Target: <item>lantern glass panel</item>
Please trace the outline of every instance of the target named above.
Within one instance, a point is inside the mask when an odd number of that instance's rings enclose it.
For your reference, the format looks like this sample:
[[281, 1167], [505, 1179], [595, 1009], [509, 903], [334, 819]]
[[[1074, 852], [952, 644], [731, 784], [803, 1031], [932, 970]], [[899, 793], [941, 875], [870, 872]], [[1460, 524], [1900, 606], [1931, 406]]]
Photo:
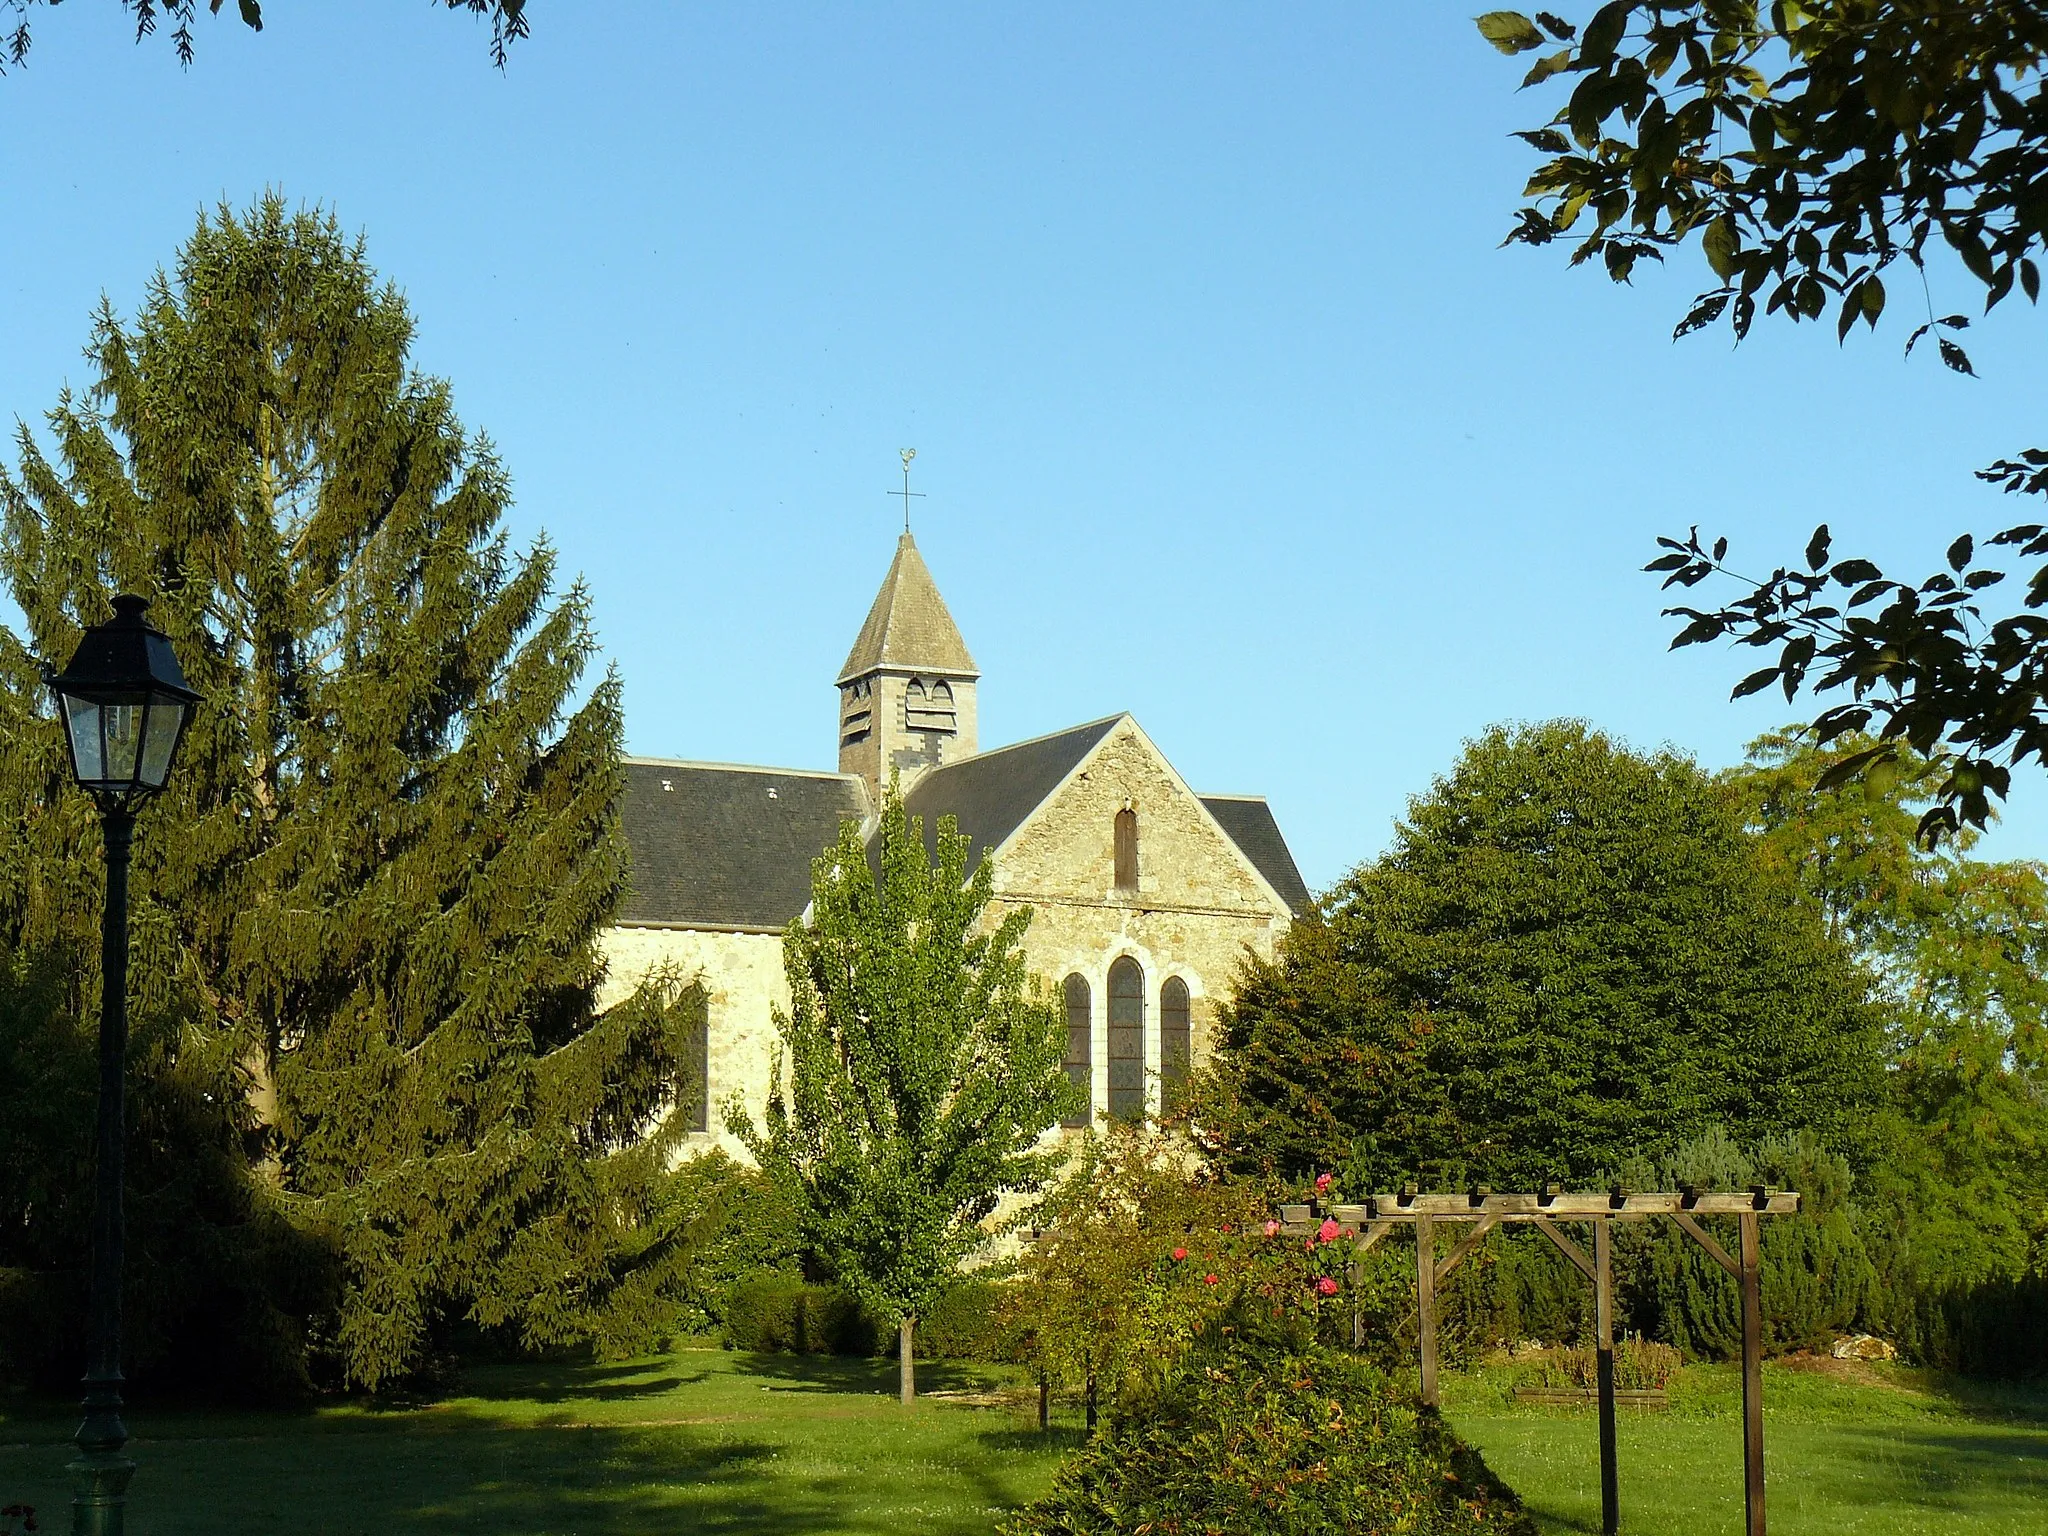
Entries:
[[106, 779], [112, 781], [133, 781], [136, 776], [146, 717], [143, 704], [130, 702], [103, 705], [102, 710]]
[[153, 700], [147, 707], [147, 727], [141, 756], [140, 777], [144, 785], [159, 790], [165, 785], [186, 712], [186, 706], [180, 702]]
[[105, 778], [104, 761], [100, 736], [100, 706], [92, 701], [72, 695], [65, 695], [62, 702], [66, 711], [67, 733], [71, 742], [75, 775], [81, 781], [97, 781]]

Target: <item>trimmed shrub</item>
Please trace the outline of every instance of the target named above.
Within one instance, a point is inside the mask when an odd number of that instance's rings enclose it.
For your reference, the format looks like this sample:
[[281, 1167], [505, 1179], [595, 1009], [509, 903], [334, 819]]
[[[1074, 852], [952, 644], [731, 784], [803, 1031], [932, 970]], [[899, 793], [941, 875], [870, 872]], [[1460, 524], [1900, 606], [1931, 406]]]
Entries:
[[1107, 1430], [1059, 1469], [1052, 1492], [1000, 1527], [1006, 1536], [1117, 1536], [1133, 1531], [1202, 1532], [1209, 1536], [1375, 1536], [1455, 1536], [1481, 1532], [1534, 1536], [1535, 1528], [1514, 1494], [1443, 1423], [1375, 1367], [1305, 1336], [1254, 1342], [1229, 1326], [1211, 1331], [1158, 1391], [1125, 1401]]
[[837, 1286], [810, 1284], [787, 1274], [768, 1273], [737, 1282], [727, 1290], [725, 1301], [725, 1338], [728, 1348], [753, 1352], [869, 1355], [875, 1352], [879, 1332], [851, 1295]]
[[1016, 1362], [1025, 1358], [1024, 1329], [1010, 1317], [1008, 1287], [995, 1281], [968, 1279], [949, 1291], [917, 1324], [913, 1354], [923, 1359]]

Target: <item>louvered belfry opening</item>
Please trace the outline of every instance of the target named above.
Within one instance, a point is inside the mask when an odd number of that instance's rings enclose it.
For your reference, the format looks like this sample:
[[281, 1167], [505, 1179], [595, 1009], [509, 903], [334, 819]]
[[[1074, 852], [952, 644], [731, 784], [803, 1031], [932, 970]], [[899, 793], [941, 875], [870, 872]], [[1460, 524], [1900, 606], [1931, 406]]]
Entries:
[[1118, 958], [1109, 971], [1108, 1051], [1108, 1111], [1113, 1117], [1136, 1120], [1145, 1114], [1145, 1062], [1144, 1039], [1145, 985], [1143, 969], [1129, 956]]
[[1063, 987], [1067, 1029], [1067, 1042], [1064, 1063], [1067, 1076], [1079, 1089], [1082, 1096], [1080, 1108], [1060, 1122], [1066, 1128], [1084, 1128], [1092, 1123], [1092, 990], [1084, 977], [1075, 972], [1067, 977]]
[[1117, 813], [1114, 823], [1114, 887], [1121, 892], [1137, 892], [1139, 883], [1137, 814], [1134, 809], [1127, 807]]

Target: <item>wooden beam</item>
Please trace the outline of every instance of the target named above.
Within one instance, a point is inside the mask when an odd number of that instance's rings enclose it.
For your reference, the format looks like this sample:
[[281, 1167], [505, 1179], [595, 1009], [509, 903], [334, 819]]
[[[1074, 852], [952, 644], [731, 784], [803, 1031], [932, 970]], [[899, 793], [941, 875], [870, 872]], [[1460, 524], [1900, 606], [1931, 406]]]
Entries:
[[1451, 1251], [1435, 1268], [1434, 1280], [1437, 1285], [1442, 1285], [1449, 1275], [1468, 1253], [1481, 1242], [1497, 1223], [1495, 1218], [1483, 1217], [1469, 1234], [1461, 1239]]
[[1687, 1212], [1695, 1215], [1744, 1213], [1791, 1214], [1800, 1210], [1800, 1194], [1790, 1191], [1697, 1194], [1671, 1191], [1616, 1194], [1580, 1192], [1543, 1195], [1523, 1193], [1489, 1194], [1479, 1201], [1465, 1194], [1420, 1194], [1403, 1199], [1394, 1195], [1376, 1195], [1359, 1206], [1334, 1206], [1332, 1213], [1342, 1221], [1355, 1210], [1359, 1219], [1404, 1221], [1425, 1213], [1440, 1219], [1478, 1219], [1488, 1215], [1504, 1219], [1542, 1215], [1554, 1218], [1629, 1217]]
[[1546, 1217], [1533, 1218], [1533, 1224], [1590, 1280], [1598, 1281], [1593, 1262]]
[[1673, 1212], [1673, 1220], [1685, 1231], [1694, 1238], [1713, 1259], [1730, 1274], [1741, 1280], [1741, 1270], [1736, 1260], [1730, 1257], [1724, 1248], [1690, 1215], [1684, 1212]]
[[1742, 1359], [1746, 1524], [1747, 1536], [1766, 1536], [1761, 1365], [1760, 1249], [1757, 1213], [1750, 1212], [1740, 1215], [1740, 1277], [1742, 1324]]
[[1602, 1536], [1617, 1536], [1619, 1525], [1618, 1479], [1616, 1437], [1612, 1288], [1611, 1277], [1611, 1223], [1603, 1219], [1594, 1224], [1596, 1315], [1596, 1374], [1599, 1404], [1599, 1443], [1601, 1467]]
[[1421, 1401], [1430, 1408], [1438, 1407], [1437, 1374], [1437, 1344], [1435, 1311], [1434, 1234], [1432, 1218], [1426, 1213], [1416, 1218], [1418, 1321]]
[[1375, 1246], [1392, 1230], [1393, 1224], [1386, 1221], [1376, 1221], [1361, 1231], [1355, 1244], [1355, 1252], [1361, 1256]]

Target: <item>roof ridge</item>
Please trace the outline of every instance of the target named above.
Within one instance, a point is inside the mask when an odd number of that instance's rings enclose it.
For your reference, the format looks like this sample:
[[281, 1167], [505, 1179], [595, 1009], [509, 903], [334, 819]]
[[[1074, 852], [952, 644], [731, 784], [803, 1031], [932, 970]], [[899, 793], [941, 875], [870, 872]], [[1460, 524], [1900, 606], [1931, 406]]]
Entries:
[[690, 760], [656, 757], [624, 753], [619, 760], [625, 765], [714, 770], [807, 777], [837, 780], [855, 780], [861, 778], [860, 774], [836, 771], [699, 760]]
[[1111, 715], [1046, 732], [1039, 735], [985, 750], [955, 760], [931, 771], [927, 778], [950, 769], [1042, 743], [1063, 736], [1076, 733], [1094, 727], [1111, 725], [1130, 716], [1128, 711], [1120, 711]]

